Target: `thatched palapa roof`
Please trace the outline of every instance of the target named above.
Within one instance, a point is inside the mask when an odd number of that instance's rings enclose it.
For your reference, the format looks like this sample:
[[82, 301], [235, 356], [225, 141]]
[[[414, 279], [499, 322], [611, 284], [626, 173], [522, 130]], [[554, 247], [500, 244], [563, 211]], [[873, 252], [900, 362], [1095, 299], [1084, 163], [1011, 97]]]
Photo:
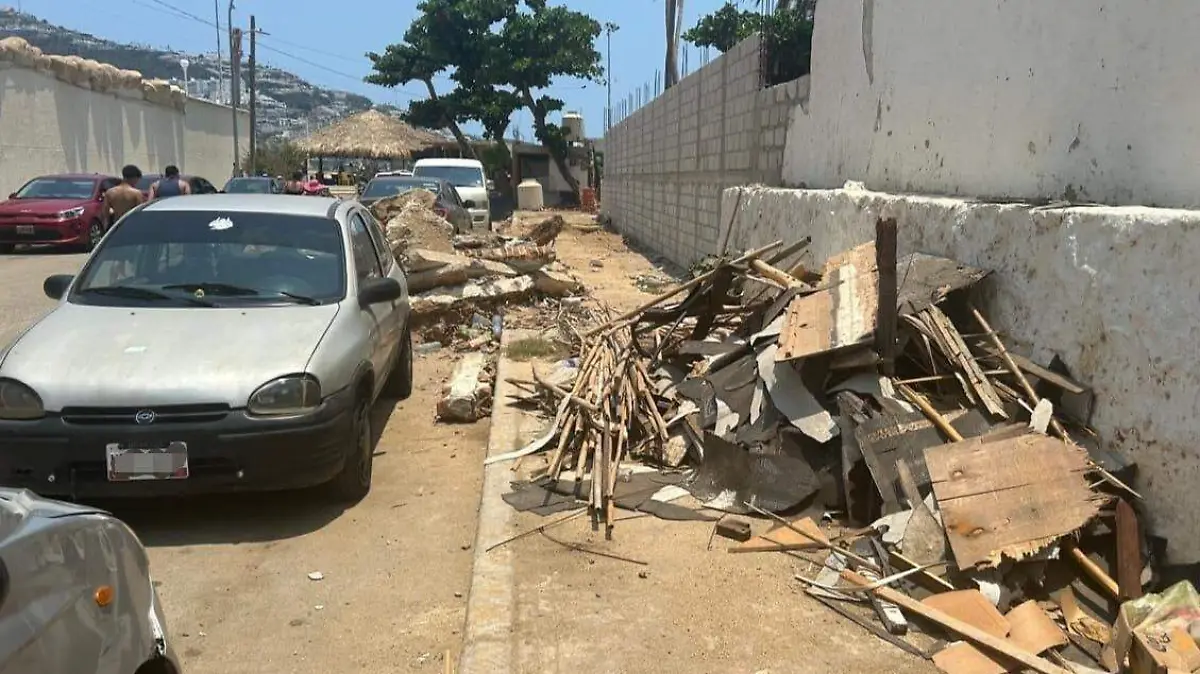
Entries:
[[377, 110], [369, 110], [351, 116], [320, 130], [297, 142], [298, 147], [309, 154], [331, 157], [348, 157], [378, 159], [388, 159], [406, 157], [417, 151], [425, 149], [443, 140], [441, 136], [425, 130], [416, 128]]

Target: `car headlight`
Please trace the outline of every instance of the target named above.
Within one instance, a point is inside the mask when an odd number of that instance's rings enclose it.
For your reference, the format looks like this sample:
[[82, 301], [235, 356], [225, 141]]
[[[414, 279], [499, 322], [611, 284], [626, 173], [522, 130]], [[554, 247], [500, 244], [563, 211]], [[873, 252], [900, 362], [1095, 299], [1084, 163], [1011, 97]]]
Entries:
[[11, 379], [0, 378], [0, 419], [13, 420], [24, 420], [37, 419], [43, 417], [45, 413], [42, 401], [35, 391], [28, 386], [18, 381]]
[[319, 405], [321, 400], [321, 392], [319, 382], [310, 375], [289, 375], [271, 381], [258, 388], [248, 399], [247, 409], [250, 414], [264, 416], [283, 416], [303, 414], [311, 411]]
[[59, 220], [67, 220], [77, 218], [83, 215], [85, 209], [82, 207], [78, 207], [62, 211], [56, 214]]

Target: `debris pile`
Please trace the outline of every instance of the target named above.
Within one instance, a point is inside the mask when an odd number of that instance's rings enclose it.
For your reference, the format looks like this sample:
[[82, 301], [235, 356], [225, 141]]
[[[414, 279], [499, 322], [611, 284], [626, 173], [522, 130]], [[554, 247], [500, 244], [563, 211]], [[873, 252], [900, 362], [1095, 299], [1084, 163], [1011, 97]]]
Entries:
[[385, 234], [394, 256], [403, 264], [408, 264], [408, 250], [417, 247], [444, 252], [453, 250], [451, 243], [454, 227], [432, 210], [437, 196], [425, 189], [413, 189], [396, 196], [379, 200], [371, 205], [372, 213], [380, 223], [384, 223]]
[[[1139, 496], [1128, 486], [1136, 467], [1104, 451], [1088, 427], [1093, 395], [1057, 361], [1045, 367], [1012, 351], [968, 296], [989, 272], [923, 253], [897, 257], [895, 221], [880, 220], [876, 240], [836, 255], [815, 272], [800, 262], [810, 241], [771, 244], [731, 259], [710, 260], [692, 279], [619, 316], [596, 311], [589, 326], [564, 325], [573, 352], [553, 377], [535, 368], [533, 381], [513, 381], [554, 418], [547, 432], [525, 447], [488, 462], [543, 458], [531, 478], [505, 499], [542, 514], [580, 507], [612, 537], [614, 507], [645, 511], [665, 504], [630, 498], [623, 484], [638, 460], [664, 468], [661, 478], [689, 469], [673, 488], [687, 491], [717, 522], [717, 534], [739, 541], [731, 552], [784, 551], [816, 565], [797, 578], [814, 598], [906, 652], [926, 657], [951, 674], [1015, 671], [1117, 671], [1124, 661], [1150, 658], [1164, 672], [1164, 652], [1190, 658], [1200, 631], [1200, 611], [1146, 621], [1153, 608], [1117, 609], [1155, 583], [1148, 540], [1138, 525]], [[929, 636], [951, 642], [924, 649], [905, 639], [910, 619]], [[841, 536], [827, 535], [804, 510], [840, 519]], [[1199, 603], [1195, 591], [1171, 590], [1162, 603]], [[754, 536], [747, 514], [769, 518], [774, 528]], [[1200, 670], [1199, 657], [1184, 670]]]

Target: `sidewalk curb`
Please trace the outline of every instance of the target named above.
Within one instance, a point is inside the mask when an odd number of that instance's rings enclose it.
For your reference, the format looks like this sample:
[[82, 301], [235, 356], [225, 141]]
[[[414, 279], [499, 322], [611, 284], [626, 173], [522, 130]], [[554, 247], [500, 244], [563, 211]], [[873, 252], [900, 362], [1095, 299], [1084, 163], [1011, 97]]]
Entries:
[[[512, 478], [511, 463], [507, 462], [485, 466], [474, 548], [474, 556], [462, 645], [457, 674], [508, 674], [512, 669], [513, 596], [514, 586], [513, 553], [506, 545], [489, 553], [486, 548], [510, 535], [513, 512], [502, 499]], [[493, 406], [487, 451], [488, 457], [510, 451], [525, 443], [521, 433], [533, 419], [508, 403], [519, 389], [506, 381], [515, 365], [504, 356], [509, 342], [527, 335], [525, 331], [505, 330], [501, 337], [499, 358], [496, 370]]]

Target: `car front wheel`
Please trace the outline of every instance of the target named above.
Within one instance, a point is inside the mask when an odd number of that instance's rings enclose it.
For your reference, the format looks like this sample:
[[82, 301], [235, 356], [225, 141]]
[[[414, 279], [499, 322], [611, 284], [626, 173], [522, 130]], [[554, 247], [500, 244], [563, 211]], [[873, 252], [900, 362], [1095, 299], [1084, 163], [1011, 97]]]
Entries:
[[89, 226], [87, 240], [83, 246], [85, 252], [91, 252], [98, 244], [103, 237], [105, 231], [103, 223], [98, 219], [92, 221]]
[[411, 395], [413, 386], [413, 355], [411, 333], [407, 326], [397, 348], [396, 360], [385, 386], [383, 393], [387, 397], [399, 400], [407, 399]]
[[370, 396], [364, 394], [356, 404], [351, 432], [346, 441], [347, 455], [343, 470], [327, 485], [331, 495], [338, 500], [352, 503], [361, 500], [369, 493], [372, 480], [374, 447], [371, 425], [371, 409]]

